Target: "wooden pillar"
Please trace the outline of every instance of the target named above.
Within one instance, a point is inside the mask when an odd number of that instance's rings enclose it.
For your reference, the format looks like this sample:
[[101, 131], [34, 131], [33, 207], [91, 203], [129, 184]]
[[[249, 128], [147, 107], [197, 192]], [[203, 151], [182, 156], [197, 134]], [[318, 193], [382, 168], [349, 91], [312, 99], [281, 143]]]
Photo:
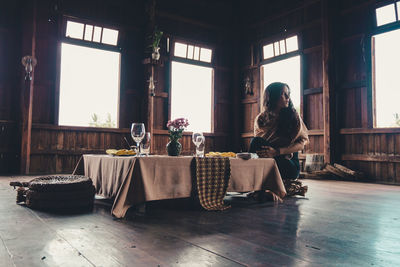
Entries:
[[[147, 127], [146, 131], [151, 133], [151, 139], [150, 148], [151, 152], [152, 152], [154, 145], [153, 135], [154, 123], [154, 95], [151, 94], [150, 90], [150, 86], [148, 85], [145, 90], [147, 95], [147, 114], [146, 121]], [[150, 64], [150, 73], [151, 77], [155, 78], [154, 70], [155, 66], [152, 64]]]
[[151, 134], [150, 152], [152, 153], [154, 150], [154, 137], [153, 133], [154, 125], [154, 95], [152, 95], [150, 91], [149, 84], [150, 76], [155, 80], [156, 62], [151, 59], [151, 50], [149, 50], [150, 45], [152, 42], [152, 38], [155, 27], [156, 0], [147, 0], [146, 5], [146, 12], [147, 16], [146, 20], [145, 41], [145, 52], [144, 50], [145, 58], [143, 61], [144, 67], [144, 87], [144, 109], [143, 107], [144, 115], [144, 121], [146, 128], [146, 132], [150, 132]]
[[334, 152], [335, 152], [334, 146], [335, 142], [335, 124], [334, 126], [335, 118], [334, 119], [335, 112], [335, 103], [334, 80], [334, 67], [333, 46], [334, 42], [333, 25], [332, 21], [335, 15], [335, 9], [333, 1], [326, 0], [322, 0], [322, 65], [323, 87], [323, 102], [324, 136], [324, 157], [325, 163], [333, 163], [335, 160]]
[[[31, 80], [25, 78], [25, 70], [23, 70], [23, 75], [21, 75], [22, 82], [21, 91], [21, 114], [22, 118], [21, 131], [21, 155], [20, 170], [21, 174], [29, 174], [30, 166], [31, 135], [32, 123], [32, 111], [34, 87], [34, 69], [31, 76]], [[23, 36], [22, 38], [23, 42], [22, 56], [29, 55], [35, 58], [36, 38], [36, 12], [37, 4], [36, 0], [29, 0], [25, 6], [23, 12], [24, 23], [23, 26]]]
[[[233, 56], [232, 73], [232, 92], [233, 90], [231, 101], [234, 103], [231, 105], [232, 119], [231, 127], [230, 131], [232, 135], [232, 145], [233, 151], [237, 152], [241, 151], [241, 134], [242, 130], [241, 127], [242, 123], [242, 119], [240, 97], [241, 96], [240, 91], [240, 70], [238, 54], [239, 47], [239, 43], [238, 38], [232, 38], [232, 54], [237, 56]], [[231, 35], [236, 37], [236, 34]]]

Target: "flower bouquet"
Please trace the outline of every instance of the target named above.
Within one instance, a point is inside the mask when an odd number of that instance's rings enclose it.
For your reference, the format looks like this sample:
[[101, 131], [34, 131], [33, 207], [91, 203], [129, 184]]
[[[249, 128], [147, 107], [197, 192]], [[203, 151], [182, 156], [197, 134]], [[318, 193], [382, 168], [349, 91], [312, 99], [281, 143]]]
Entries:
[[177, 119], [170, 121], [168, 121], [167, 126], [168, 129], [170, 142], [168, 143], [166, 147], [167, 149], [168, 155], [173, 156], [179, 156], [181, 152], [182, 146], [179, 142], [179, 140], [182, 136], [182, 134], [185, 129], [189, 124], [188, 120], [184, 118], [177, 118]]

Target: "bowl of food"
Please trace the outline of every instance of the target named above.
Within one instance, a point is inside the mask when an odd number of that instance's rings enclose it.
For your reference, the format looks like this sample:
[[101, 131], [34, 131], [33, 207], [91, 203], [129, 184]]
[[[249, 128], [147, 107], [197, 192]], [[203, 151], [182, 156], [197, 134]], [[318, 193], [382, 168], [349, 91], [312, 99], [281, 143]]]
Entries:
[[117, 156], [135, 156], [136, 154], [137, 153], [133, 150], [125, 149], [118, 149], [120, 150], [114, 149], [107, 149], [106, 152], [108, 155]]

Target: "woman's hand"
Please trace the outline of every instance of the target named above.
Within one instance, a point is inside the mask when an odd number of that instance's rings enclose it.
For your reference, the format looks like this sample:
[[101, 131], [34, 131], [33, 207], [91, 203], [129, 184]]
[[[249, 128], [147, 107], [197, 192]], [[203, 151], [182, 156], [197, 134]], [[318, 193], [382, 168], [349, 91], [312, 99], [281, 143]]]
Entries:
[[272, 158], [279, 155], [279, 151], [273, 148], [274, 147], [266, 146], [262, 146], [263, 150], [257, 151], [256, 152], [259, 157], [264, 158]]

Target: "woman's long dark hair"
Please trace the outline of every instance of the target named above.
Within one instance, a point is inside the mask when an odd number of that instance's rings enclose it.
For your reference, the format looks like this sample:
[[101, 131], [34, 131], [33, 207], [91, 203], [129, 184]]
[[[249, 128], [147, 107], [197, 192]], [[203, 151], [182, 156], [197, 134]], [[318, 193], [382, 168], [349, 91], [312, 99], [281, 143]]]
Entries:
[[[286, 137], [290, 139], [290, 141], [295, 138], [299, 130], [300, 124], [299, 116], [293, 105], [292, 101], [289, 97], [289, 103], [288, 107], [282, 108], [278, 114], [277, 129], [277, 133], [279, 136]], [[263, 104], [265, 109], [270, 112], [275, 110], [278, 102], [281, 97], [284, 87], [286, 86], [290, 93], [290, 88], [287, 84], [279, 82], [275, 82], [270, 84], [265, 88], [264, 95]]]

